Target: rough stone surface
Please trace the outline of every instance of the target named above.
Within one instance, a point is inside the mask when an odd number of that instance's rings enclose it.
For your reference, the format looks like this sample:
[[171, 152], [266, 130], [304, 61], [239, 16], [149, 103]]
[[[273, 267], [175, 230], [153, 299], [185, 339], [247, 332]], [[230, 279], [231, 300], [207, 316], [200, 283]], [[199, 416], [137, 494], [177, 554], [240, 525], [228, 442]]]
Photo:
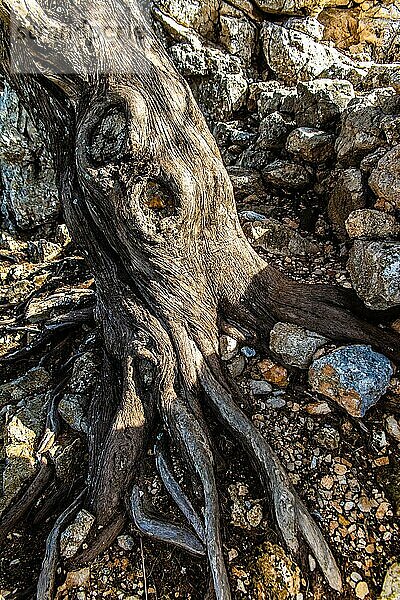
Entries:
[[243, 64], [249, 66], [251, 63], [255, 48], [258, 32], [254, 24], [239, 11], [233, 8], [228, 5], [224, 4], [221, 10], [220, 17], [220, 25], [221, 29], [220, 36], [220, 42], [228, 51], [232, 55], [237, 56], [242, 60]]
[[309, 170], [303, 166], [293, 162], [278, 159], [275, 160], [262, 170], [263, 179], [267, 183], [284, 190], [303, 190], [311, 185], [312, 178]]
[[371, 308], [381, 310], [400, 305], [400, 244], [395, 242], [385, 242], [356, 240], [350, 254], [348, 268], [354, 289], [367, 306]]
[[357, 165], [363, 157], [386, 143], [382, 123], [386, 115], [399, 113], [400, 103], [400, 96], [391, 88], [377, 89], [370, 93], [356, 97], [350, 102], [343, 116], [340, 134], [336, 142], [336, 148], [338, 161], [350, 165]]
[[87, 411], [91, 392], [96, 382], [97, 378], [96, 359], [92, 352], [85, 352], [82, 356], [78, 357], [75, 362], [73, 372], [67, 388], [67, 392], [60, 401], [58, 409], [62, 417], [74, 430], [87, 433], [88, 429], [87, 418]]
[[275, 325], [270, 334], [270, 349], [279, 356], [279, 357], [285, 364], [304, 369], [308, 368], [317, 349], [328, 343], [327, 339], [313, 332], [307, 330], [299, 326], [280, 322]]
[[309, 370], [309, 382], [313, 390], [335, 401], [351, 415], [355, 417], [363, 417], [367, 410], [378, 402], [380, 398], [386, 391], [393, 373], [392, 365], [386, 357], [373, 351], [370, 346], [360, 345], [354, 345], [340, 348], [314, 361]]
[[369, 185], [378, 198], [382, 198], [390, 202], [399, 209], [400, 207], [400, 145], [397, 145], [380, 159], [375, 169], [373, 170], [369, 179]]
[[85, 509], [79, 511], [74, 520], [62, 533], [60, 537], [60, 554], [65, 558], [73, 558], [83, 543], [95, 521], [95, 517]]
[[369, 69], [366, 77], [363, 83], [363, 87], [366, 89], [371, 89], [390, 86], [394, 88], [398, 92], [400, 92], [400, 63], [387, 63], [385, 64], [372, 64]]
[[[251, 105], [252, 92], [253, 94], [253, 98], [257, 100], [256, 105], [259, 113], [262, 118], [274, 112], [289, 113], [293, 113], [297, 97], [297, 90], [293, 87], [285, 87], [280, 83], [276, 81], [269, 81], [250, 85], [249, 104]], [[263, 84], [261, 88], [261, 83]]]
[[0, 408], [8, 404], [16, 404], [22, 400], [39, 393], [45, 391], [50, 381], [50, 374], [42, 367], [35, 367], [20, 377], [8, 383], [2, 384], [0, 387]]
[[20, 104], [16, 95], [6, 83], [4, 90], [0, 95], [0, 172], [2, 183], [2, 198], [0, 202], [0, 212], [10, 227], [16, 226], [25, 230], [56, 220], [60, 212], [60, 204], [54, 178], [53, 164], [50, 156], [44, 147], [44, 144], [25, 111]]
[[369, 209], [360, 209], [352, 212], [348, 217], [345, 224], [347, 232], [350, 238], [379, 239], [392, 238], [397, 236], [400, 230], [400, 226], [394, 216], [377, 210]]
[[316, 163], [320, 163], [325, 161], [334, 157], [334, 136], [324, 131], [312, 128], [303, 127], [298, 128], [291, 132], [287, 138], [286, 147], [288, 152], [309, 162]]
[[128, 535], [122, 535], [117, 537], [117, 542], [119, 546], [119, 547], [125, 550], [129, 551], [133, 549], [135, 545], [135, 543], [132, 537]]
[[187, 77], [191, 84], [192, 90], [203, 112], [213, 121], [225, 119], [244, 105], [247, 96], [248, 84], [243, 72], [241, 61], [238, 57], [229, 55], [216, 48], [203, 46], [199, 48], [194, 48], [189, 44], [174, 44], [170, 49], [170, 54], [180, 72]]
[[220, 338], [220, 347], [221, 359], [225, 361], [231, 360], [238, 352], [238, 344], [237, 340], [228, 335], [222, 335]]
[[319, 128], [329, 126], [336, 122], [350, 102], [355, 96], [355, 92], [353, 86], [349, 81], [337, 79], [337, 80], [322, 78], [314, 81], [304, 82], [299, 82], [297, 86], [297, 97], [295, 103], [295, 115], [297, 124], [302, 126]]
[[301, 15], [314, 13], [320, 5], [320, 0], [255, 0], [255, 2], [260, 9], [268, 13], [276, 13], [290, 15]]
[[293, 122], [284, 117], [278, 112], [273, 112], [265, 117], [260, 124], [260, 133], [257, 142], [257, 147], [268, 150], [273, 149], [283, 148], [288, 135], [294, 126]]
[[294, 30], [305, 34], [318, 41], [322, 40], [324, 36], [324, 26], [317, 18], [313, 17], [301, 17], [303, 18], [292, 17], [287, 20], [284, 24], [285, 28]]
[[394, 562], [389, 568], [386, 574], [381, 593], [378, 600], [398, 600], [400, 597], [400, 562]]
[[285, 256], [296, 255], [306, 255], [310, 253], [316, 253], [317, 249], [315, 245], [305, 238], [304, 238], [295, 230], [287, 226], [272, 218], [266, 218], [265, 220], [249, 222], [244, 225], [243, 229], [251, 244], [255, 247], [260, 247], [272, 253]]
[[216, 25], [218, 21], [219, 11], [219, 0], [157, 0], [156, 3], [159, 9], [165, 12], [182, 25], [193, 29], [206, 38], [213, 38], [215, 34]]
[[242, 199], [253, 194], [263, 195], [265, 192], [260, 172], [254, 169], [248, 169], [236, 166], [231, 166], [227, 168], [233, 187], [236, 199]]
[[243, 124], [239, 121], [230, 121], [226, 122], [220, 122], [215, 125], [213, 132], [213, 134], [219, 146], [225, 146], [234, 145], [242, 147], [240, 148], [245, 148], [257, 138], [256, 134], [245, 129]]
[[264, 395], [269, 394], [271, 393], [273, 388], [272, 387], [267, 381], [257, 380], [251, 380], [250, 383], [250, 389], [253, 395]]
[[4, 451], [5, 463], [1, 478], [0, 492], [0, 515], [7, 508], [36, 471], [37, 467], [37, 458], [35, 452], [37, 441], [44, 428], [46, 416], [44, 408], [46, 403], [46, 394], [33, 395], [27, 391], [23, 399], [23, 406], [19, 408], [8, 406], [6, 424], [4, 430]]
[[349, 57], [326, 45], [313, 40], [310, 36], [295, 30], [285, 28], [270, 22], [264, 22], [262, 28], [262, 35], [264, 54], [268, 66], [279, 79], [288, 84], [295, 84], [299, 81], [305, 81], [321, 77], [347, 79], [353, 82], [358, 82], [368, 72], [356, 64]]
[[399, 61], [400, 55], [397, 41], [400, 33], [400, 9], [397, 2], [359, 2], [352, 8], [325, 8], [317, 19], [324, 25], [324, 39], [334, 42], [335, 46], [340, 49], [345, 50], [352, 55], [379, 62], [394, 62]]
[[355, 168], [349, 168], [347, 169], [339, 169], [333, 172], [331, 180], [332, 184], [328, 199], [328, 215], [335, 228], [336, 233], [341, 237], [345, 237], [346, 233], [345, 222], [350, 213], [357, 209], [365, 208], [366, 202], [366, 195], [362, 175], [360, 170]]
[[253, 573], [253, 578], [256, 591], [258, 598], [286, 600], [296, 600], [300, 591], [301, 580], [300, 571], [296, 564], [289, 558], [281, 547], [266, 541], [261, 547], [258, 556], [254, 562]]

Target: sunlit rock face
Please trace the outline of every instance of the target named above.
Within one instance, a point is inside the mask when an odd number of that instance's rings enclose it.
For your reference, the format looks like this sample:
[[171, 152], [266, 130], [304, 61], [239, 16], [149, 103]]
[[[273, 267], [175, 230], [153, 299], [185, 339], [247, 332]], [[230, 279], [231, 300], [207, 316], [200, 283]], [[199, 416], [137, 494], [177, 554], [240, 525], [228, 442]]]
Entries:
[[60, 212], [60, 204], [56, 187], [52, 160], [45, 147], [44, 141], [33, 125], [27, 113], [20, 103], [16, 94], [6, 85], [0, 96], [0, 169], [2, 196], [0, 203], [0, 214], [10, 229], [29, 230], [56, 220]]

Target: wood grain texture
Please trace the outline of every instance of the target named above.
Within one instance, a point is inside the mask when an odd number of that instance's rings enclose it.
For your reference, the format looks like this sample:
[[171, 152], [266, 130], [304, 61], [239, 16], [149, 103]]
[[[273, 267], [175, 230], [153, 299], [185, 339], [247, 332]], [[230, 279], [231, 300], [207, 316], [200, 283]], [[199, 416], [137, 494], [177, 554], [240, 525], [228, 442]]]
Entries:
[[[278, 530], [293, 553], [306, 541], [333, 589], [341, 589], [340, 574], [330, 549], [288, 480], [273, 451], [240, 409], [238, 388], [221, 365], [218, 340], [222, 328], [246, 331], [261, 348], [267, 345], [269, 331], [277, 320], [297, 323], [337, 341], [368, 342], [394, 359], [399, 359], [399, 336], [375, 325], [380, 315], [366, 310], [351, 291], [294, 283], [262, 260], [248, 244], [238, 221], [232, 186], [214, 140], [186, 82], [169, 61], [146, 16], [146, 3], [130, 0], [55, 3], [43, 0], [0, 1], [3, 43], [1, 69], [20, 96], [54, 156], [58, 186], [68, 228], [95, 276], [97, 289], [96, 319], [102, 330], [105, 348], [103, 371], [90, 411], [88, 491], [85, 502], [106, 532], [101, 542], [93, 541], [93, 548], [103, 548], [121, 529], [133, 486], [139, 485], [141, 462], [158, 414], [171, 439], [187, 459], [188, 470], [201, 482], [204, 510], [202, 527], [217, 600], [227, 600], [231, 597], [221, 541], [217, 484], [215, 479], [212, 447], [201, 399], [205, 396], [219, 418], [237, 437], [255, 461], [273, 501]], [[10, 43], [10, 23], [17, 24], [23, 37], [14, 49]]]

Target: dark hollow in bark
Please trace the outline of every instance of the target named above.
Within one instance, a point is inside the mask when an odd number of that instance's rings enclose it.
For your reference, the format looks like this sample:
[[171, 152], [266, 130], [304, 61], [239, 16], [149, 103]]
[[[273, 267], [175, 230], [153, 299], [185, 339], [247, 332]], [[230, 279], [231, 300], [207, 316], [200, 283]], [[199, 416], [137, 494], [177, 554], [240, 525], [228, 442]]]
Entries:
[[[208, 557], [217, 600], [228, 600], [231, 596], [222, 550], [217, 483], [215, 479], [213, 451], [202, 406], [203, 398], [254, 459], [271, 499], [277, 526], [289, 549], [296, 555], [303, 540], [309, 546], [332, 588], [341, 590], [341, 576], [328, 545], [290, 483], [273, 450], [240, 409], [240, 397], [233, 381], [220, 364], [218, 339], [222, 328], [237, 328], [262, 346], [276, 320], [301, 324], [336, 341], [366, 341], [395, 359], [399, 357], [398, 336], [372, 324], [376, 316], [364, 310], [353, 294], [339, 289], [293, 283], [266, 263], [251, 249], [239, 225], [232, 188], [216, 145], [185, 81], [175, 70], [152, 31], [139, 0], [92, 0], [89, 7], [77, 2], [50, 3], [28, 0], [0, 3], [3, 42], [2, 71], [16, 89], [53, 153], [59, 190], [68, 227], [96, 278], [97, 292], [95, 316], [104, 336], [103, 371], [90, 409], [89, 468], [84, 505], [93, 512], [102, 532], [75, 564], [88, 560], [112, 542], [129, 514], [142, 531]], [[186, 518], [187, 525], [169, 524], [147, 515], [140, 499], [140, 464], [159, 415], [168, 436], [187, 459], [188, 468], [202, 490], [203, 511], [197, 515], [190, 499], [183, 495], [164, 459], [157, 460], [167, 488]], [[57, 554], [57, 536], [78, 505], [73, 504], [57, 522], [50, 536], [37, 597], [51, 598]], [[18, 24], [19, 40], [10, 56], [9, 23]]]

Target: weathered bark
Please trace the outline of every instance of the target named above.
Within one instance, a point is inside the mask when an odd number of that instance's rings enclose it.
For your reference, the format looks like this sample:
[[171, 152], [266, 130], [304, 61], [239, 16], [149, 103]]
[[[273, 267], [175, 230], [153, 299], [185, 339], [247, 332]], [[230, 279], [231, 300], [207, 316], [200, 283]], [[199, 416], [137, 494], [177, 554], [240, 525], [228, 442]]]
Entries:
[[[248, 245], [238, 221], [232, 188], [216, 145], [186, 83], [174, 69], [152, 31], [139, 0], [90, 1], [90, 7], [70, 1], [58, 12], [34, 0], [0, 2], [5, 48], [3, 71], [44, 133], [55, 160], [59, 188], [67, 224], [95, 276], [97, 287], [96, 319], [101, 326], [105, 343], [104, 368], [90, 412], [90, 462], [85, 505], [95, 513], [98, 524], [104, 526], [102, 539], [92, 542], [98, 551], [120, 531], [132, 498], [134, 519], [139, 527], [201, 554], [204, 545], [210, 562], [217, 599], [230, 599], [229, 584], [223, 558], [213, 454], [201, 401], [203, 395], [218, 416], [235, 434], [260, 467], [261, 478], [270, 492], [278, 526], [290, 550], [298, 552], [300, 533], [311, 548], [332, 587], [341, 589], [340, 574], [326, 542], [292, 487], [272, 449], [239, 408], [237, 389], [220, 363], [218, 340], [222, 328], [234, 326], [261, 346], [276, 320], [295, 321], [332, 339], [366, 341], [398, 359], [398, 338], [371, 323], [372, 313], [366, 313], [352, 294], [337, 289], [293, 283], [264, 262]], [[194, 528], [194, 532], [147, 518], [139, 501], [140, 463], [158, 413], [171, 439], [179, 446], [202, 487], [204, 510], [201, 519], [164, 469], [162, 475], [172, 496]], [[21, 41], [11, 57], [22, 68], [28, 57], [36, 72], [18, 74], [10, 61], [8, 37], [10, 18], [30, 39]], [[67, 36], [62, 35], [67, 16], [74, 25]], [[42, 575], [41, 586], [49, 594]]]

